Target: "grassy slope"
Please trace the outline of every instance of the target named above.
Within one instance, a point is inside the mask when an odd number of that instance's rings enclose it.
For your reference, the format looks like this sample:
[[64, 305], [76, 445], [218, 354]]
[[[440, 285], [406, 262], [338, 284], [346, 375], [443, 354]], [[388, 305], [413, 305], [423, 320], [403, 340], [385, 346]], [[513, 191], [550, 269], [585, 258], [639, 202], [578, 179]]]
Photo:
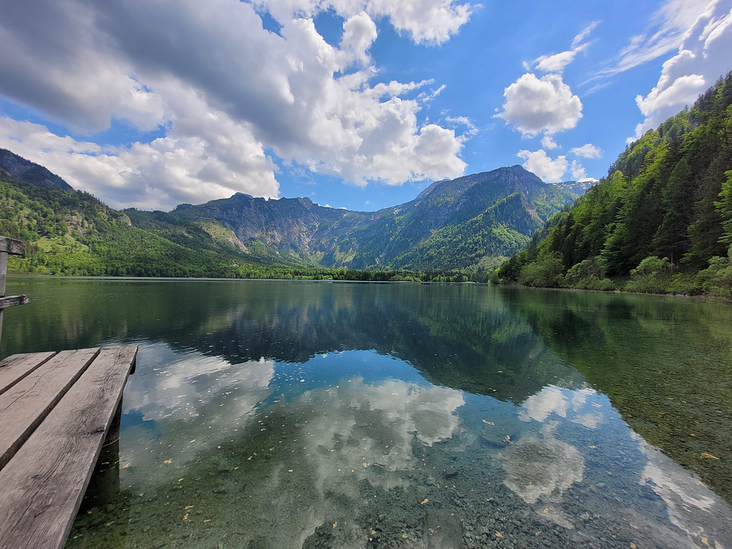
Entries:
[[0, 233], [27, 242], [27, 251], [24, 258], [11, 258], [10, 271], [55, 274], [159, 276], [244, 276], [266, 270], [262, 263], [223, 244], [200, 227], [193, 225], [167, 226], [165, 230], [154, 230], [152, 221], [144, 228], [133, 226], [125, 213], [113, 210], [87, 193], [35, 186], [0, 173]]

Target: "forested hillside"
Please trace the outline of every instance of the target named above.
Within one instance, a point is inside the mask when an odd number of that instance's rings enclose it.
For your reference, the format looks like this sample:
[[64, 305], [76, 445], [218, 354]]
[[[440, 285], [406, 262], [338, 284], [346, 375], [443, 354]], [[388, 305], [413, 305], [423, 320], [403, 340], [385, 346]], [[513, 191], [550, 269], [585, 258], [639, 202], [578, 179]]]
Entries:
[[[433, 183], [412, 201], [373, 212], [358, 212], [319, 206], [306, 198], [268, 200], [241, 194], [200, 205], [180, 205], [170, 214], [154, 213], [162, 219], [218, 224], [237, 240], [240, 247], [265, 257], [332, 268], [379, 270], [388, 269], [488, 272], [530, 241], [532, 235], [548, 218], [575, 199], [576, 195], [553, 185], [544, 184], [538, 177], [518, 165]], [[152, 214], [140, 212], [136, 218], [128, 211], [134, 224]]]
[[296, 266], [264, 260], [240, 250], [230, 243], [224, 229], [178, 220], [159, 221], [150, 213], [145, 227], [135, 227], [127, 214], [111, 209], [88, 193], [72, 190], [61, 178], [36, 165], [23, 165], [16, 156], [4, 152], [0, 166], [12, 165], [25, 168], [16, 170], [17, 177], [0, 167], [0, 234], [26, 241], [25, 257], [10, 257], [9, 268], [11, 272], [82, 275], [270, 277], [317, 276], [322, 273], [314, 269], [299, 271]]
[[592, 188], [572, 206], [555, 215], [533, 239], [527, 248], [514, 256], [496, 271], [492, 280], [548, 287], [557, 286], [599, 289], [623, 289], [631, 291], [709, 293], [732, 297], [732, 269], [730, 265], [732, 237], [732, 73], [702, 95], [692, 107], [679, 113], [626, 148], [609, 170], [608, 176]]
[[88, 193], [76, 191], [57, 175], [8, 151], [0, 150], [0, 233], [27, 242], [26, 256], [10, 258], [10, 272], [79, 275], [292, 278], [317, 278], [385, 280], [486, 280], [489, 267], [486, 257], [497, 261], [526, 244], [537, 227], [575, 196], [552, 185], [547, 185], [518, 166], [433, 184], [411, 202], [376, 212], [354, 212], [318, 206], [306, 198], [267, 200], [240, 194], [198, 206], [182, 205], [170, 212], [128, 210], [114, 211]]
[[181, 204], [171, 212], [130, 210], [114, 211], [88, 193], [75, 191], [59, 176], [6, 150], [0, 150], [0, 233], [28, 243], [26, 257], [11, 259], [10, 271], [53, 274], [91, 275], [328, 278], [371, 280], [417, 279], [422, 280], [485, 280], [492, 269], [512, 253], [528, 243], [534, 231], [563, 206], [572, 202], [576, 195], [542, 180], [518, 166], [433, 183], [411, 202], [373, 212], [357, 212], [320, 206], [305, 198], [263, 199], [241, 194], [200, 205]]

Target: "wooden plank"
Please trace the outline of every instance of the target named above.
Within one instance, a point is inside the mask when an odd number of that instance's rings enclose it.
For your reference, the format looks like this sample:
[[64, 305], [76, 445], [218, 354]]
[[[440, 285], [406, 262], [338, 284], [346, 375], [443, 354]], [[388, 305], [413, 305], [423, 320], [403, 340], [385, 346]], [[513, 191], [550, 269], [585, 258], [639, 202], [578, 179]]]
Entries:
[[98, 348], [72, 351], [63, 351], [35, 370], [0, 396], [0, 468], [4, 467], [30, 435], [80, 376], [99, 352]]
[[54, 356], [57, 353], [51, 352], [36, 353], [17, 354], [0, 361], [0, 394], [3, 393], [37, 368]]
[[29, 303], [29, 299], [27, 295], [20, 295], [18, 296], [12, 296], [0, 297], [0, 310], [13, 306], [21, 305]]
[[120, 404], [125, 383], [136, 357], [137, 346], [105, 348], [18, 452], [14, 459], [0, 472], [0, 549], [58, 549], [64, 545], [87, 486], [116, 409]]
[[13, 255], [22, 255], [25, 250], [25, 245], [23, 241], [18, 240], [2, 236], [0, 236], [0, 253], [5, 253]]
[[[7, 253], [0, 253], [0, 297], [5, 296], [6, 288], [7, 273], [8, 255]], [[2, 308], [0, 308], [0, 343], [1, 341], [3, 320], [4, 312]]]
[[7, 276], [8, 255], [0, 252], [0, 297], [5, 296]]

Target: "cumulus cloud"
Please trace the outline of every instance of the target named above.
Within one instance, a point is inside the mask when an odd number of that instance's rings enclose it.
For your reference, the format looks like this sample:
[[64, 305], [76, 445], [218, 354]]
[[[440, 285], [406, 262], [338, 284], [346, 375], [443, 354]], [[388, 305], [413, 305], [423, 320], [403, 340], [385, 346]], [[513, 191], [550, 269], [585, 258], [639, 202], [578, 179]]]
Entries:
[[[430, 91], [431, 81], [371, 83], [378, 70], [368, 52], [378, 32], [373, 19], [383, 18], [417, 42], [442, 44], [468, 20], [472, 7], [449, 0], [413, 0], [405, 2], [281, 0], [251, 4], [229, 0], [213, 0], [203, 3], [192, 0], [128, 0], [112, 3], [95, 3], [88, 0], [40, 1], [31, 6], [19, 2], [6, 8], [1, 21], [0, 94], [35, 109], [80, 134], [94, 134], [119, 121], [141, 131], [156, 130], [163, 138], [95, 151], [85, 139], [64, 150], [63, 139], [54, 140], [43, 127], [27, 126], [23, 130], [4, 119], [2, 133], [13, 151], [46, 165], [74, 185], [116, 205], [131, 205], [130, 192], [138, 193], [134, 205], [167, 208], [180, 201], [201, 201], [242, 191], [261, 196], [277, 196], [276, 164], [264, 151], [271, 151], [290, 164], [338, 176], [358, 185], [377, 180], [393, 185], [416, 179], [461, 176], [466, 165], [459, 157], [463, 142], [452, 129], [418, 122], [418, 113], [436, 92]], [[325, 42], [309, 17], [328, 9], [344, 18], [342, 36], [337, 47]], [[277, 33], [266, 30], [256, 8], [269, 10], [281, 25]], [[30, 144], [44, 139], [53, 143], [42, 150]], [[422, 88], [417, 98], [404, 97]]]
[[557, 148], [559, 148], [559, 146], [554, 140], [552, 135], [548, 134], [545, 134], [541, 141], [542, 146], [544, 149], [553, 150]]
[[213, 116], [209, 128], [202, 128], [200, 135], [192, 135], [176, 128], [167, 136], [145, 143], [136, 142], [131, 147], [102, 147], [94, 143], [55, 135], [42, 125], [0, 118], [0, 146], [43, 165], [61, 176], [75, 188], [89, 192], [104, 199], [111, 207], [170, 208], [183, 202], [199, 203], [214, 197], [228, 196], [238, 191], [265, 197], [277, 197], [279, 186], [274, 176], [275, 166], [249, 132], [231, 122], [218, 124]]
[[330, 8], [345, 19], [363, 11], [373, 18], [387, 18], [397, 31], [404, 33], [418, 43], [435, 44], [444, 43], [468, 21], [475, 8], [468, 3], [460, 3], [453, 0], [401, 0], [397, 2], [385, 0], [252, 0], [254, 5], [267, 11], [281, 22], [297, 17], [311, 17]]
[[594, 159], [602, 157], [602, 150], [599, 148], [589, 143], [582, 146], [570, 149], [570, 154], [580, 157]]
[[646, 96], [638, 95], [635, 102], [646, 119], [636, 127], [635, 138], [642, 136], [648, 129], [656, 127], [667, 118], [673, 115], [686, 105], [692, 104], [697, 97], [730, 69], [730, 51], [732, 51], [732, 0], [716, 0], [708, 2], [704, 12], [700, 14], [686, 30], [677, 54], [664, 63], [659, 81]]
[[557, 182], [561, 181], [569, 166], [566, 156], [560, 155], [553, 161], [542, 148], [537, 151], [520, 150], [517, 156], [525, 160], [523, 167], [536, 175], [546, 182]]
[[574, 128], [582, 116], [582, 104], [580, 98], [572, 93], [571, 88], [563, 82], [561, 76], [556, 74], [547, 74], [538, 79], [533, 73], [526, 73], [504, 90], [504, 99], [503, 110], [497, 116], [513, 126], [525, 136], [533, 137], [543, 132], [550, 133], [560, 132]]
[[375, 23], [365, 12], [362, 12], [350, 18], [343, 24], [343, 34], [340, 44], [340, 49], [348, 56], [352, 56], [365, 64], [369, 62], [368, 50], [373, 42], [377, 37], [377, 29]]
[[573, 179], [578, 181], [587, 179], [586, 169], [579, 163], [575, 160], [573, 160], [570, 167], [570, 171]]

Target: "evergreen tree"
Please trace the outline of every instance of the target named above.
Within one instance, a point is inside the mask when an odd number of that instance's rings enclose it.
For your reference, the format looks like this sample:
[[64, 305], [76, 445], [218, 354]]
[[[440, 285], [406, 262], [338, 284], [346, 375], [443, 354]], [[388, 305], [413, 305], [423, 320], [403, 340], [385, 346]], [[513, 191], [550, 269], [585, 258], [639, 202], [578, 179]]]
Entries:
[[668, 257], [673, 264], [678, 264], [683, 255], [688, 251], [690, 242], [687, 230], [691, 222], [693, 213], [694, 181], [693, 174], [687, 160], [682, 158], [673, 170], [662, 193], [662, 205], [665, 212], [662, 222], [654, 240], [654, 244], [657, 255]]
[[723, 234], [721, 238], [722, 243], [732, 244], [732, 170], [725, 172], [726, 179], [723, 184], [722, 190], [718, 196], [722, 199], [715, 203], [717, 210], [723, 221]]

